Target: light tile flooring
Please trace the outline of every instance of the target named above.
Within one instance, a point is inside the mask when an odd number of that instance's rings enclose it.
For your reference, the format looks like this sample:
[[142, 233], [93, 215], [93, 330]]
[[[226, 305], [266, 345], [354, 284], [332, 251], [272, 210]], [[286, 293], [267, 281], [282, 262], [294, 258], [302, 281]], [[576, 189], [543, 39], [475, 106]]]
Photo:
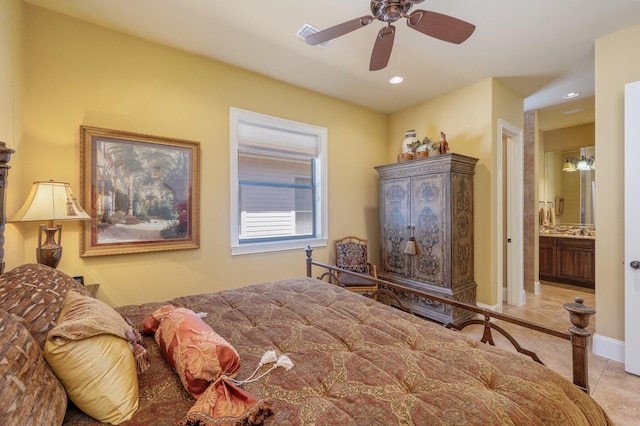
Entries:
[[[640, 377], [626, 373], [623, 364], [589, 353], [589, 383], [592, 397], [601, 405], [618, 426], [640, 425]], [[565, 330], [571, 326], [568, 313], [563, 307], [563, 303], [571, 303], [576, 296], [582, 297], [586, 306], [595, 307], [595, 296], [592, 290], [552, 283], [542, 282], [541, 295], [527, 294], [526, 307], [517, 307], [504, 304], [503, 313], [544, 325], [557, 330]], [[499, 324], [514, 336], [523, 347], [535, 351], [546, 365], [571, 380], [571, 345], [569, 341], [545, 335], [500, 321]], [[496, 345], [510, 349], [511, 345], [506, 340], [496, 339]], [[590, 330], [594, 332], [596, 315], [591, 317]], [[467, 335], [474, 332], [466, 331]]]

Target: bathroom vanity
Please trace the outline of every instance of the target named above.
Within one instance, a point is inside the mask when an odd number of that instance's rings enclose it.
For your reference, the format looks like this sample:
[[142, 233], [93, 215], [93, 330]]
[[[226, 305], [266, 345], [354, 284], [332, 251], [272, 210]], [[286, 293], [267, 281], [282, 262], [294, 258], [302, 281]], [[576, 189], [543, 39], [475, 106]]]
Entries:
[[550, 233], [539, 236], [539, 279], [575, 285], [587, 288], [595, 288], [595, 235], [574, 235], [562, 233]]

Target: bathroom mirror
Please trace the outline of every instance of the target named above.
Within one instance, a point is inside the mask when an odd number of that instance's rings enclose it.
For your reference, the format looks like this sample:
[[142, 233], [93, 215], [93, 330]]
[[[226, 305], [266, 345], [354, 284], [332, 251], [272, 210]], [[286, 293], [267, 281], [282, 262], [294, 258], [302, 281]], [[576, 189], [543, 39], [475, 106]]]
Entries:
[[589, 170], [581, 171], [577, 170], [571, 171], [562, 171], [568, 159], [595, 158], [595, 147], [591, 146], [565, 151], [545, 152], [545, 207], [554, 209], [556, 225], [576, 225], [591, 226], [595, 224], [595, 160]]

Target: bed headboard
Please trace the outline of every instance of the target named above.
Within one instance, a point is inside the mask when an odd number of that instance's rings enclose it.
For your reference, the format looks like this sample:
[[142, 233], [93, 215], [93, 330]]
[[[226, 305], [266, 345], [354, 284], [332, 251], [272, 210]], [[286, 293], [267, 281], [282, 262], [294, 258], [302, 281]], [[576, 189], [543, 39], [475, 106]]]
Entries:
[[4, 235], [6, 220], [6, 210], [5, 206], [6, 196], [7, 178], [10, 167], [8, 164], [11, 156], [15, 151], [7, 147], [5, 142], [0, 141], [0, 275], [4, 273], [5, 262], [4, 261]]

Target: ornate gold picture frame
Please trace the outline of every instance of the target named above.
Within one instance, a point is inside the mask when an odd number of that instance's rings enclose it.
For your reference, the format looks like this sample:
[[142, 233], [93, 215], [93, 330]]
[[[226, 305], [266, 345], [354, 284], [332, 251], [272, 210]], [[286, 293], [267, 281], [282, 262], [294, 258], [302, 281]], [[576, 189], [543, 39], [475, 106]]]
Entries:
[[85, 222], [80, 239], [80, 257], [138, 253], [199, 248], [200, 143], [196, 142], [86, 126], [80, 126], [81, 168], [80, 202], [93, 219]]

